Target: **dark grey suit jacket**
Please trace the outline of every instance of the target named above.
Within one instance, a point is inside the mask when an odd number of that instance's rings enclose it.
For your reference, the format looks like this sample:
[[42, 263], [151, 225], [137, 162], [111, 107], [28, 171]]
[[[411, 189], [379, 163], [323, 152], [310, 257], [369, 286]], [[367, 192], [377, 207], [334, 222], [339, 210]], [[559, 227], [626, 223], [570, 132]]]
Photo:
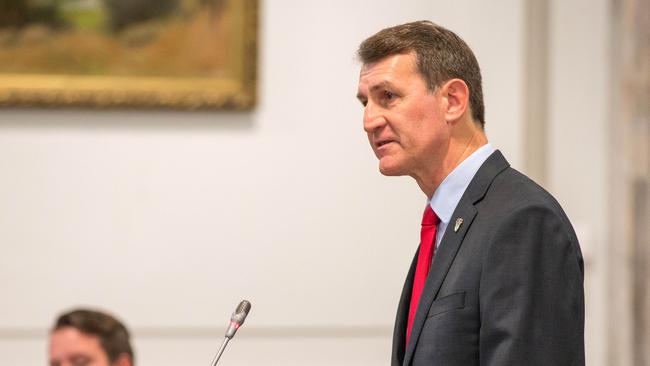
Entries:
[[[414, 321], [409, 344], [405, 345], [406, 325], [416, 260], [412, 264], [404, 286], [398, 310], [393, 339], [392, 366], [470, 366], [474, 365], [489, 366], [526, 365], [565, 366], [584, 365], [584, 319], [583, 260], [575, 233], [563, 210], [552, 196], [525, 176], [511, 168], [501, 153], [497, 150], [482, 165], [460, 200], [434, 257]], [[462, 218], [463, 222], [458, 231], [454, 231], [457, 218]]]

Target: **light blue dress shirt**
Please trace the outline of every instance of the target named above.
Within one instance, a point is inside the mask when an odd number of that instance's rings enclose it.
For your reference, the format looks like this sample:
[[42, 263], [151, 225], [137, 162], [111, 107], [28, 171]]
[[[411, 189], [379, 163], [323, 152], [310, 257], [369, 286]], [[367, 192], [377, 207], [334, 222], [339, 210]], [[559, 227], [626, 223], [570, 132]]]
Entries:
[[482, 146], [473, 153], [454, 169], [442, 182], [436, 190], [430, 200], [427, 202], [440, 219], [436, 234], [436, 250], [441, 242], [445, 231], [450, 222], [453, 213], [466, 189], [478, 170], [487, 159], [495, 150], [489, 143]]

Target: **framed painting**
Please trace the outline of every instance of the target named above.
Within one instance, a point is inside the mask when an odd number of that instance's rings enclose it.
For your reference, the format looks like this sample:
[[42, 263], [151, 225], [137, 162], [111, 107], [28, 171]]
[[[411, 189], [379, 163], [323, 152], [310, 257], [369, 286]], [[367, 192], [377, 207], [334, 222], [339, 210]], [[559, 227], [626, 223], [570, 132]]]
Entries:
[[256, 102], [257, 0], [0, 0], [0, 106], [9, 106], [204, 109], [250, 109]]

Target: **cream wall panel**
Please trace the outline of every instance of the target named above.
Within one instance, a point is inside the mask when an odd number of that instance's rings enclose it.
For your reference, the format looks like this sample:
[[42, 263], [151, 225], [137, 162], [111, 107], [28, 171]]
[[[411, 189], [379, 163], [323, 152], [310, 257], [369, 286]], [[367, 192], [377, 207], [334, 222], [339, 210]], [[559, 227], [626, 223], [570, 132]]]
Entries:
[[[596, 366], [603, 365], [627, 365], [627, 362], [612, 362], [608, 360], [611, 345], [621, 341], [624, 345], [629, 343], [623, 335], [615, 335], [618, 329], [625, 329], [629, 320], [628, 314], [617, 314], [616, 329], [607, 327], [607, 308], [611, 303], [607, 287], [611, 284], [607, 267], [616, 252], [624, 247], [623, 243], [608, 242], [612, 211], [608, 211], [611, 199], [616, 195], [611, 189], [610, 157], [612, 153], [609, 131], [616, 123], [611, 121], [610, 64], [610, 45], [612, 32], [610, 2], [606, 0], [574, 0], [570, 1], [552, 1], [550, 5], [550, 22], [549, 118], [548, 175], [549, 189], [563, 205], [576, 229], [586, 261], [585, 279], [586, 299], [586, 332], [587, 364]], [[624, 282], [616, 286], [627, 287]]]

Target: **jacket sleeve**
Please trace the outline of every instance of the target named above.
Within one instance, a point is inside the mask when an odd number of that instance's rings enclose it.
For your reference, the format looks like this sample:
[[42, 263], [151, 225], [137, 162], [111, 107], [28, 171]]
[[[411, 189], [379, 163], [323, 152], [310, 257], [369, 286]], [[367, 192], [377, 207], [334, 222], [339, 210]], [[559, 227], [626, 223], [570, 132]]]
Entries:
[[583, 263], [576, 237], [566, 217], [547, 207], [527, 205], [512, 211], [497, 223], [485, 241], [479, 296], [480, 325], [479, 352], [481, 366], [525, 365], [543, 365], [584, 366], [584, 318]]

